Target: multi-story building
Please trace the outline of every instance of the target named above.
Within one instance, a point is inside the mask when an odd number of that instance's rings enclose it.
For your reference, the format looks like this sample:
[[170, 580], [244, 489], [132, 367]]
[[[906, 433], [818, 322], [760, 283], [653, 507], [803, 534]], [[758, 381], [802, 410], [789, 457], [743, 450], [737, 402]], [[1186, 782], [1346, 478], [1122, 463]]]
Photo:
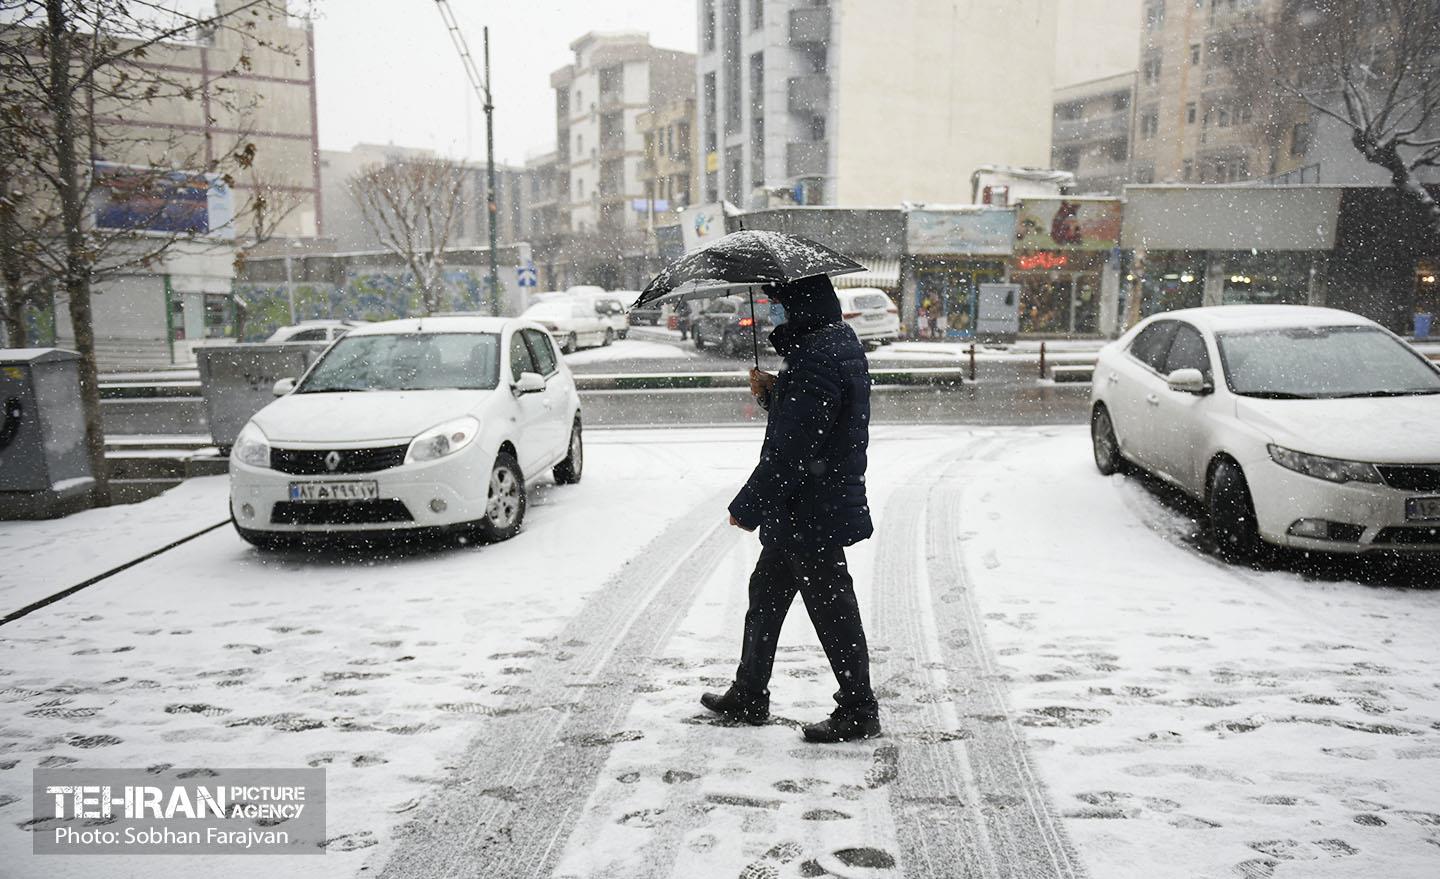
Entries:
[[645, 158], [642, 164], [642, 181], [651, 216], [690, 207], [698, 182], [695, 142], [695, 100], [687, 97], [640, 116], [637, 122], [644, 142]]
[[1079, 194], [1119, 194], [1128, 180], [1130, 140], [1133, 123], [1133, 102], [1135, 75], [1133, 71], [1057, 89], [1055, 95], [1051, 164], [1054, 169], [1069, 171], [1075, 175], [1074, 193]]
[[1200, 2], [1145, 0], [1142, 12], [1141, 54], [1134, 115], [1132, 181], [1139, 183], [1162, 182], [1228, 183], [1283, 174], [1309, 164], [1308, 113], [1294, 103], [1280, 100], [1267, 107], [1258, 105], [1271, 90], [1258, 87], [1243, 72], [1256, 68], [1257, 42], [1244, 36], [1244, 23], [1255, 15], [1272, 15], [1280, 0], [1204, 0]]
[[695, 71], [701, 175], [698, 201], [726, 200], [742, 207], [767, 203], [770, 194], [787, 190], [802, 204], [896, 204], [902, 201], [968, 202], [971, 173], [984, 164], [1041, 167], [1049, 164], [1058, 4], [1044, 0], [969, 5], [964, 15], [927, 0], [697, 0], [699, 53]]
[[571, 43], [575, 62], [553, 73], [550, 80], [556, 94], [557, 167], [568, 179], [561, 213], [571, 232], [625, 233], [645, 226], [647, 211], [639, 207], [647, 196], [643, 185], [644, 141], [638, 122], [640, 115], [661, 109], [689, 95], [693, 86], [694, 56], [689, 53], [652, 47], [646, 34], [633, 32], [611, 33], [590, 32]]
[[1074, 192], [1081, 194], [1118, 194], [1128, 178], [1135, 78], [1138, 70], [1143, 0], [1069, 0], [1059, 5], [1051, 166], [1075, 174]]

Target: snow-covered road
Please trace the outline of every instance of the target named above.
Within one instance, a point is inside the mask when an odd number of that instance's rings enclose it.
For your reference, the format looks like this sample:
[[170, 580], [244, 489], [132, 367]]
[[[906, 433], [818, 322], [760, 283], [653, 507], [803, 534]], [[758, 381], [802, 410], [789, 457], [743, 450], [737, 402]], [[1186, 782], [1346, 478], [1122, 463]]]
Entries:
[[[1135, 481], [1096, 476], [1083, 428], [878, 428], [869, 480], [879, 533], [850, 553], [870, 636], [888, 735], [869, 744], [805, 747], [793, 726], [828, 712], [833, 681], [802, 610], [787, 623], [773, 688], [776, 723], [757, 729], [714, 725], [695, 701], [732, 675], [754, 540], [722, 525], [726, 500], [754, 462], [757, 429], [590, 431], [584, 483], [538, 490], [523, 534], [507, 544], [397, 555], [260, 556], [221, 528], [0, 629], [0, 874], [22, 876], [182, 876], [204, 871], [299, 876], [791, 877], [796, 876], [1431, 876], [1440, 871], [1440, 592], [1226, 568], [1186, 545], [1187, 522]], [[30, 853], [30, 769], [63, 766], [154, 767], [157, 773], [236, 766], [326, 766], [329, 838], [322, 858], [33, 857]], [[203, 479], [145, 504], [53, 523], [0, 524], [0, 598], [5, 612], [170, 541], [224, 507], [224, 479]]]

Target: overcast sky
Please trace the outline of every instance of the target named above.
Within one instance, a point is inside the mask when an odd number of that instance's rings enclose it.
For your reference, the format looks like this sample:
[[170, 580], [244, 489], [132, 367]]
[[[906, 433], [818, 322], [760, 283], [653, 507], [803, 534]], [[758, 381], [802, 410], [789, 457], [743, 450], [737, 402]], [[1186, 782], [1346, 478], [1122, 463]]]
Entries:
[[[434, 0], [317, 0], [315, 27], [319, 130], [322, 149], [348, 149], [361, 142], [432, 148], [453, 157], [483, 160], [485, 153], [484, 113], [471, 90]], [[553, 149], [555, 132], [549, 73], [574, 59], [568, 44], [589, 30], [638, 30], [648, 32], [654, 45], [694, 52], [697, 43], [694, 0], [507, 0], [503, 2], [452, 0], [450, 4], [480, 67], [483, 26], [490, 26], [497, 162], [521, 163], [527, 156]]]

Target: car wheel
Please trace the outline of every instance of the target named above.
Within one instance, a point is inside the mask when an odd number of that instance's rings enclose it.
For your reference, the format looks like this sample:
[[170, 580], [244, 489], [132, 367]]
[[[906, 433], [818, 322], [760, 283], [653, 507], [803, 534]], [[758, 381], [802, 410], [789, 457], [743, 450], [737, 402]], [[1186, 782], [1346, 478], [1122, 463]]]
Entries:
[[575, 484], [580, 482], [583, 474], [584, 453], [581, 421], [577, 418], [573, 425], [569, 443], [567, 456], [551, 471], [557, 484]]
[[1250, 491], [1242, 470], [1233, 460], [1223, 459], [1213, 469], [1207, 494], [1208, 530], [1220, 557], [1230, 561], [1247, 562], [1257, 558], [1263, 548]]
[[526, 510], [526, 496], [523, 478], [515, 458], [506, 451], [498, 454], [490, 476], [487, 497], [486, 516], [477, 524], [478, 535], [484, 540], [492, 542], [501, 541], [512, 537], [519, 532]]
[[625, 340], [628, 335], [628, 329], [624, 330], [620, 330], [618, 333], [618, 338], [621, 340]]
[[605, 330], [602, 346], [609, 346], [613, 343], [615, 335], [612, 328], [607, 327]]
[[578, 342], [577, 335], [572, 332], [567, 335], [562, 346], [562, 353], [566, 354], [573, 353], [578, 349]]
[[1102, 475], [1107, 476], [1125, 471], [1125, 461], [1120, 451], [1112, 420], [1107, 408], [1103, 405], [1097, 405], [1093, 412], [1091, 422], [1092, 448], [1097, 468]]

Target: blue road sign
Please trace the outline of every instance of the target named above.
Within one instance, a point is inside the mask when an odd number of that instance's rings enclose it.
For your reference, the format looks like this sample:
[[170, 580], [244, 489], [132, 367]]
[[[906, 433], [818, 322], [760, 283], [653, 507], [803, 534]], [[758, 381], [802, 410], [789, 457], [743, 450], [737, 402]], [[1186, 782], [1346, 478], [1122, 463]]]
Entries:
[[528, 262], [525, 264], [517, 267], [517, 275], [518, 285], [522, 288], [532, 288], [537, 286], [538, 274], [535, 266], [533, 262]]

